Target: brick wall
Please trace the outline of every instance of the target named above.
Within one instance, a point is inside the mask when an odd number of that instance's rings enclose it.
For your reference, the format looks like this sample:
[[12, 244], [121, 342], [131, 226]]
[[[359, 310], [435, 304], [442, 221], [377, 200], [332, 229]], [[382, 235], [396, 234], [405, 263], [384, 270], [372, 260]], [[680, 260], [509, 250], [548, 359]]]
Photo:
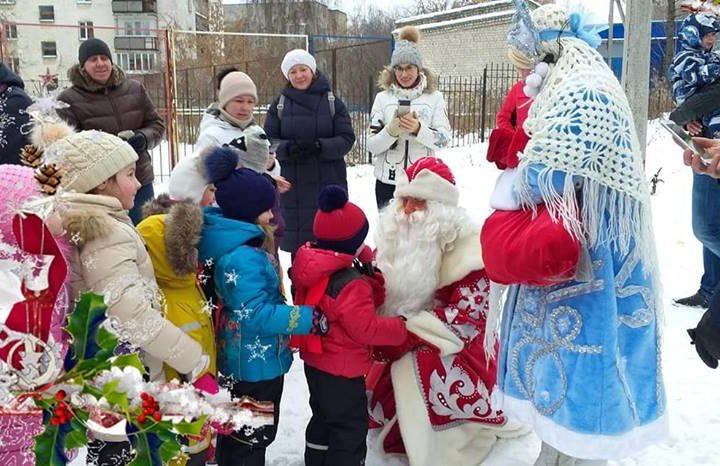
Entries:
[[448, 76], [474, 76], [481, 75], [484, 66], [489, 63], [508, 63], [506, 39], [510, 24], [510, 17], [498, 21], [490, 22], [466, 23], [461, 25], [445, 28], [436, 28], [421, 30], [422, 36], [419, 45], [425, 65], [437, 73]]

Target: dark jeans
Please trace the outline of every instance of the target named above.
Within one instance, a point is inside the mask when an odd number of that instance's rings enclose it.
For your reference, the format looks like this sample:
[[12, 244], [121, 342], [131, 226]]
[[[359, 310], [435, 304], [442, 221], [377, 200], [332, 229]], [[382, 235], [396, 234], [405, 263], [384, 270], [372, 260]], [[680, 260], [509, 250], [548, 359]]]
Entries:
[[218, 435], [217, 440], [217, 448], [215, 456], [218, 466], [264, 466], [266, 448], [274, 441], [277, 431], [279, 420], [280, 404], [284, 382], [284, 375], [274, 379], [256, 382], [235, 381], [229, 389], [234, 399], [246, 395], [260, 401], [270, 401], [274, 403], [274, 425], [258, 428], [251, 432], [240, 431], [234, 432], [228, 436]]
[[376, 179], [375, 191], [376, 201], [378, 209], [379, 211], [388, 204], [393, 197], [396, 186], [394, 185], [384, 183]]
[[310, 404], [312, 416], [306, 430], [305, 466], [360, 466], [364, 464], [367, 450], [366, 440], [368, 429], [367, 397], [364, 377], [348, 378], [333, 375], [306, 365], [304, 367], [310, 394]]
[[693, 174], [692, 203], [692, 225], [693, 233], [703, 246], [703, 257], [704, 271], [700, 285], [700, 294], [709, 299], [715, 289], [720, 283], [720, 217], [716, 214], [720, 209], [720, 185], [717, 180], [705, 175]]
[[129, 211], [129, 215], [134, 225], [137, 225], [143, 219], [142, 212], [142, 206], [147, 202], [154, 198], [154, 191], [152, 183], [148, 184], [140, 187], [135, 196], [134, 204], [133, 208]]

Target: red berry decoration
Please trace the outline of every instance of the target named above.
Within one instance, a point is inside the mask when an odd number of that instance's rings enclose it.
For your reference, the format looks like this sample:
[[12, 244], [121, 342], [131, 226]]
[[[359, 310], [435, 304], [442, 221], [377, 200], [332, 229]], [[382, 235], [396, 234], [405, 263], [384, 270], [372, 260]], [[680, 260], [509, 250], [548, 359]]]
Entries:
[[142, 414], [138, 416], [138, 420], [142, 425], [146, 420], [146, 415]]
[[58, 401], [62, 401], [64, 400], [66, 396], [66, 392], [64, 390], [60, 390], [56, 393], [55, 397]]
[[153, 415], [155, 421], [160, 422], [162, 418], [162, 417], [161, 413], [157, 412], [156, 411]]

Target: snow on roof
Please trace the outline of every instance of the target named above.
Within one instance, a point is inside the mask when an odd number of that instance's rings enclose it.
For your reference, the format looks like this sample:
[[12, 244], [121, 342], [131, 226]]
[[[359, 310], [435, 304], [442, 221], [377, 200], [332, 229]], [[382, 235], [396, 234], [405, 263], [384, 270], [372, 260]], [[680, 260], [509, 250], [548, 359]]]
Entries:
[[[511, 16], [515, 13], [514, 9], [482, 14], [444, 21], [416, 25], [414, 26], [421, 30], [425, 30], [451, 26], [462, 24], [470, 22], [475, 22], [504, 17]], [[393, 33], [399, 32], [400, 28], [396, 28]]]
[[503, 4], [511, 4], [513, 0], [495, 0], [471, 5], [437, 12], [424, 14], [403, 18], [395, 22], [398, 24], [432, 18], [437, 19], [446, 16], [457, 14], [459, 12], [468, 11], [476, 9], [481, 9]]

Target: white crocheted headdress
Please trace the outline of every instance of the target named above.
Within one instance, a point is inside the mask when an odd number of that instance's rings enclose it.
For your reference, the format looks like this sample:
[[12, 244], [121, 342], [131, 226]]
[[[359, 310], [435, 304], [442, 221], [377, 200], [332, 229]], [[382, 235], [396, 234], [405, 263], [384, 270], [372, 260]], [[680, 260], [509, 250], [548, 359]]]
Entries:
[[[529, 113], [524, 128], [530, 139], [520, 159], [517, 190], [524, 205], [535, 206], [527, 179], [528, 170], [542, 164], [545, 168], [537, 175], [543, 200], [554, 217], [562, 220], [567, 229], [575, 234], [588, 247], [611, 243], [626, 254], [635, 240], [644, 251], [642, 257], [652, 260], [654, 249], [649, 203], [649, 190], [645, 179], [642, 158], [632, 113], [623, 89], [601, 56], [584, 41], [577, 38], [555, 35], [554, 39], [541, 42], [541, 49], [547, 53], [559, 53]], [[538, 31], [563, 29], [570, 18], [565, 8], [555, 5], [544, 5], [533, 12], [532, 17]], [[561, 171], [569, 175], [561, 192], [557, 191], [552, 183], [554, 171]], [[573, 177], [582, 178], [582, 187], [577, 191]]]

